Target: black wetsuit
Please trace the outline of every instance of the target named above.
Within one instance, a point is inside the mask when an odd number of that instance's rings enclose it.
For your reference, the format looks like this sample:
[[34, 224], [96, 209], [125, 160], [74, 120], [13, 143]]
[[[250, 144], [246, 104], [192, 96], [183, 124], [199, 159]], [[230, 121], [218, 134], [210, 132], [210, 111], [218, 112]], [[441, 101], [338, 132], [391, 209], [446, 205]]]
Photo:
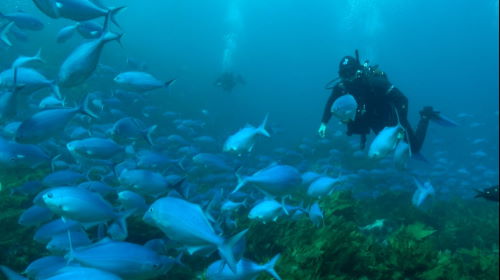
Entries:
[[410, 145], [412, 153], [418, 153], [420, 150], [424, 141], [429, 121], [429, 118], [421, 118], [415, 133], [407, 120], [408, 106], [408, 99], [401, 91], [392, 85], [384, 74], [380, 72], [380, 74], [364, 75], [352, 81], [342, 81], [337, 83], [334, 87], [325, 107], [322, 119], [322, 123], [328, 123], [332, 115], [331, 110], [332, 105], [338, 97], [347, 94], [351, 94], [356, 100], [358, 107], [354, 121], [347, 122], [347, 135], [357, 134], [361, 135], [361, 149], [365, 148], [366, 136], [371, 130], [377, 135], [385, 126], [396, 126], [398, 118], [396, 114], [396, 109], [401, 124], [406, 131], [406, 140]]

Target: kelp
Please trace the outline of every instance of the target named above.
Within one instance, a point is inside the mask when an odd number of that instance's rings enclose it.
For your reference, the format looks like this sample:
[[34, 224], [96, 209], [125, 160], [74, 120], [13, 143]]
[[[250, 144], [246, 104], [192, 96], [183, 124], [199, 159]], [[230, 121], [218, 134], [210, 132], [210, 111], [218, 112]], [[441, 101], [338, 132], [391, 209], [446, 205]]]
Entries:
[[[283, 279], [317, 280], [322, 279], [460, 279], [498, 279], [498, 205], [483, 201], [450, 200], [437, 202], [424, 209], [415, 208], [410, 202], [410, 193], [387, 192], [376, 198], [361, 200], [354, 200], [350, 191], [338, 191], [318, 201], [324, 213], [324, 226], [316, 228], [306, 214], [280, 217], [277, 221], [264, 224], [248, 219], [246, 210], [236, 213], [238, 228], [231, 232], [225, 232], [226, 237], [248, 227], [246, 257], [260, 263], [265, 263], [280, 252], [281, 257], [276, 266], [276, 270]], [[46, 248], [32, 240], [34, 229], [18, 225], [17, 220], [22, 211], [31, 205], [31, 199], [20, 196], [10, 196], [4, 189], [0, 197], [0, 220], [2, 224], [0, 231], [0, 262], [18, 271], [22, 271], [31, 261], [47, 254]], [[182, 261], [186, 266], [175, 266], [168, 274], [169, 279], [204, 279], [204, 271], [208, 265], [219, 258], [216, 253], [208, 257], [184, 254]], [[149, 239], [163, 237], [162, 233], [153, 227], [146, 225], [138, 215], [129, 219], [129, 241], [142, 244]], [[378, 219], [385, 219], [383, 227], [372, 230], [361, 230]], [[302, 199], [296, 198], [286, 202], [295, 206]], [[271, 279], [263, 273], [258, 279]], [[169, 253], [174, 257], [175, 249]]]

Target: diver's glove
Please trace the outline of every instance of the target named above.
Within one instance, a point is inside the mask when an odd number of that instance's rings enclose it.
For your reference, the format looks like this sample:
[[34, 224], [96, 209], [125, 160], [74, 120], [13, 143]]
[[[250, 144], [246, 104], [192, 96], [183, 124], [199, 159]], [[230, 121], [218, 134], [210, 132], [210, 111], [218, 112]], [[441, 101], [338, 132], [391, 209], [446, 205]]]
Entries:
[[325, 137], [326, 130], [326, 126], [327, 127], [325, 123], [321, 123], [319, 128], [318, 131], [319, 136], [323, 138]]

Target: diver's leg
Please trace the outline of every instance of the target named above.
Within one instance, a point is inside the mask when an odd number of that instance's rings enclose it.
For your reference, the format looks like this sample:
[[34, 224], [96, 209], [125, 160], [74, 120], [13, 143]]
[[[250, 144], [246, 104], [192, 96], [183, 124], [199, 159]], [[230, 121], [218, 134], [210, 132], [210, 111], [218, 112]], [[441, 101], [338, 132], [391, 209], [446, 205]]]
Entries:
[[422, 147], [423, 144], [425, 139], [427, 130], [429, 123], [429, 119], [426, 117], [421, 117], [417, 125], [416, 131], [415, 132], [411, 140], [412, 141], [411, 146], [412, 153], [418, 153]]
[[433, 110], [433, 108], [429, 106], [425, 106], [419, 113], [420, 113], [420, 119], [415, 133], [412, 140], [413, 140], [411, 146], [413, 154], [414, 153], [418, 153], [420, 150], [424, 142], [429, 123], [429, 121], [439, 115], [439, 112]]

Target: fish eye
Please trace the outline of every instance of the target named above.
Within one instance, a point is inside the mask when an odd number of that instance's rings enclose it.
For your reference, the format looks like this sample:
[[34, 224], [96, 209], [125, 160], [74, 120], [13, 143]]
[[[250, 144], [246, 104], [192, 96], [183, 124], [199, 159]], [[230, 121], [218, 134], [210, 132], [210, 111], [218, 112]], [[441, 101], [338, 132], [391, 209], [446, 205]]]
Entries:
[[53, 194], [51, 193], [47, 193], [47, 197], [49, 198], [53, 198]]
[[151, 208], [150, 207], [149, 212], [153, 212], [153, 208]]
[[154, 265], [153, 263], [153, 268], [156, 269], [157, 269], [161, 266], [159, 264], [155, 263]]

